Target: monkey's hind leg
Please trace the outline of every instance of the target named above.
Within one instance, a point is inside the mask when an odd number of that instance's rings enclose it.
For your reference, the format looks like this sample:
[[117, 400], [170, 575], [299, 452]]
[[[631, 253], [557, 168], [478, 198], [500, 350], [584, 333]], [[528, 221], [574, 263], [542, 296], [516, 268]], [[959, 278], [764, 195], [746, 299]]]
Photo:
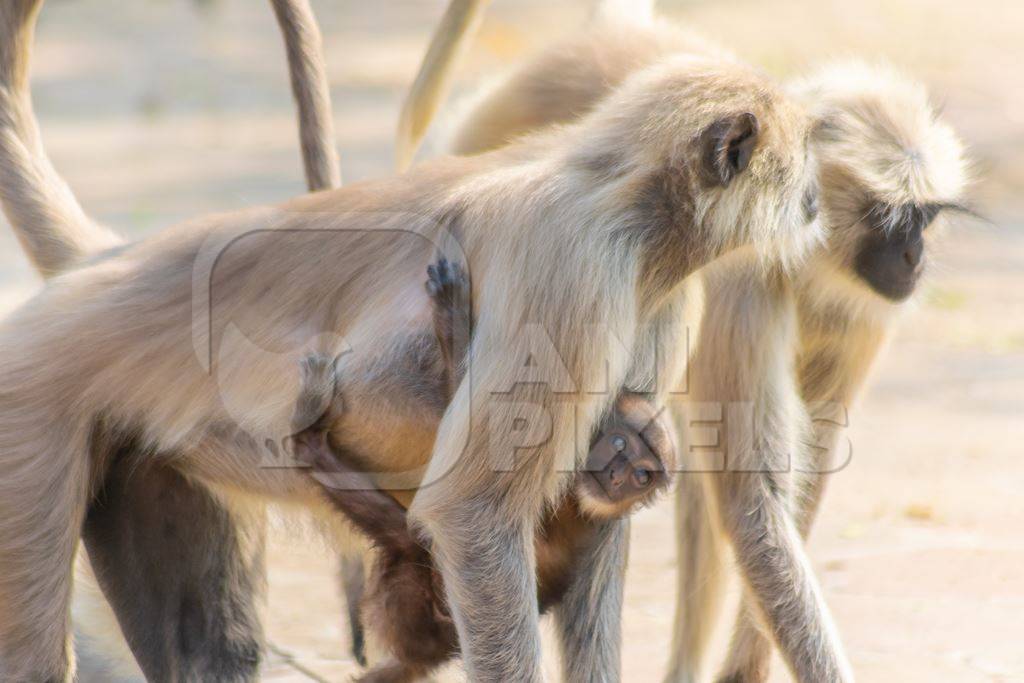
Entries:
[[727, 583], [727, 569], [725, 540], [714, 526], [700, 474], [693, 472], [683, 472], [678, 475], [675, 496], [678, 565], [672, 655], [665, 683], [696, 683], [706, 680], [704, 673], [713, 633], [721, 615]]
[[215, 496], [170, 468], [159, 465], [137, 467], [129, 452], [112, 466], [101, 493], [90, 507], [84, 528], [85, 543], [97, 580], [115, 613], [130, 648], [149, 681], [207, 681], [219, 683], [241, 683], [257, 680], [263, 643], [258, 601], [263, 597], [264, 557], [262, 518], [242, 519], [226, 508]]
[[74, 678], [74, 656], [69, 639], [73, 566], [88, 495], [89, 475], [88, 429], [41, 413], [38, 397], [19, 394], [16, 398], [0, 386], [0, 681], [7, 683], [63, 683]]

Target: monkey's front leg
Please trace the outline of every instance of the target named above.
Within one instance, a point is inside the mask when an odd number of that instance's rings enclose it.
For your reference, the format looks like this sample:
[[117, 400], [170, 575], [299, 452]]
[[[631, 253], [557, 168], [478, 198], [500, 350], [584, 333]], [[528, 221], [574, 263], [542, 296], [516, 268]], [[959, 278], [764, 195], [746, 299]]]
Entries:
[[[734, 628], [727, 661], [723, 669], [725, 680], [740, 680], [750, 683], [761, 683], [768, 679], [772, 647], [771, 642], [760, 626], [752, 599], [749, 595], [744, 597]], [[804, 448], [807, 466], [799, 468], [807, 471], [801, 474], [800, 493], [792, 503], [796, 526], [802, 539], [806, 541], [818, 512], [831, 469], [835, 459], [839, 433], [831, 427], [817, 435], [815, 442], [821, 450]], [[811, 425], [811, 419], [808, 415], [805, 423]]]
[[[491, 452], [492, 441], [498, 449], [517, 446], [513, 433], [503, 434], [498, 426], [514, 424], [513, 406], [525, 405], [504, 400], [474, 400], [471, 409], [469, 381], [464, 381], [442, 422], [428, 471], [409, 511], [412, 518], [430, 535], [435, 562], [442, 572], [449, 605], [457, 628], [466, 671], [471, 681], [502, 683], [542, 681], [534, 543], [535, 528], [546, 493], [553, 493], [556, 474], [551, 448], [545, 446], [516, 463]], [[550, 445], [572, 443], [572, 420], [555, 420]], [[479, 396], [491, 396], [498, 382], [485, 380], [474, 388]]]
[[562, 650], [563, 680], [569, 683], [611, 682], [621, 680], [621, 615], [629, 541], [629, 517], [622, 517], [594, 523], [599, 526], [594, 541], [577, 560], [577, 570], [566, 593], [554, 612]]
[[[469, 680], [476, 682], [510, 683], [514, 682], [531, 683], [541, 681], [540, 643], [533, 543], [534, 527], [515, 512], [509, 499], [488, 500], [487, 495], [475, 495], [439, 508], [411, 510], [430, 535], [435, 562], [441, 570], [446, 588], [447, 600], [457, 627], [464, 663]], [[443, 486], [452, 495], [459, 495], [456, 487]]]
[[[773, 472], [726, 472], [707, 475], [714, 490], [723, 526], [732, 541], [738, 566], [747, 586], [748, 591], [795, 677], [801, 683], [840, 683], [854, 680], [802, 544], [802, 540], [786, 500], [786, 475]], [[766, 672], [757, 670], [739, 671], [727, 669], [720, 681], [733, 683], [761, 680]], [[754, 664], [763, 661], [763, 654], [759, 653], [749, 663]]]

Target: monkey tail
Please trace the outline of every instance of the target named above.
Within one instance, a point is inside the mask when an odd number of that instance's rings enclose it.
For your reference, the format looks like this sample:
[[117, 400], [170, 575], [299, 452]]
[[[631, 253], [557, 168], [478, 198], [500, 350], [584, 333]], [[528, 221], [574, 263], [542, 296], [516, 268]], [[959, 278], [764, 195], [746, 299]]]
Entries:
[[77, 264], [89, 255], [121, 244], [123, 240], [113, 232], [91, 220], [85, 213], [70, 189], [53, 167], [44, 150], [32, 106], [29, 88], [29, 65], [34, 29], [42, 0], [10, 0], [0, 3], [0, 204], [29, 258], [39, 272], [45, 277], [53, 276]]
[[405, 171], [411, 163], [435, 114], [447, 95], [452, 82], [455, 68], [479, 27], [485, 10], [490, 0], [451, 0], [433, 36], [415, 79], [407, 95], [401, 111], [396, 138], [396, 165], [399, 171]]
[[272, 0], [272, 5], [285, 42], [292, 90], [298, 110], [300, 141], [308, 190], [315, 191], [338, 187], [341, 183], [339, 161], [335, 143], [329, 85], [324, 62], [321, 33], [308, 0]]

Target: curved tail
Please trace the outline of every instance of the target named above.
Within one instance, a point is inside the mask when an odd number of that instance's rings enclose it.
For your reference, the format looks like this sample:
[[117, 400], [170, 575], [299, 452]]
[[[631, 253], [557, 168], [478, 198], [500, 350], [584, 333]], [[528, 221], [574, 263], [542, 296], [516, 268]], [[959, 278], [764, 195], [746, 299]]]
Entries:
[[321, 34], [308, 0], [270, 0], [283, 35], [287, 54], [292, 91], [298, 109], [300, 141], [308, 190], [315, 191], [341, 186], [339, 159], [334, 142], [333, 119], [329, 87], [323, 55]]
[[30, 97], [28, 75], [34, 28], [42, 0], [6, 0], [0, 4], [0, 204], [29, 258], [44, 278], [65, 271], [89, 255], [122, 243], [122, 239], [110, 230], [92, 221], [85, 213], [70, 189], [53, 167], [43, 148]]
[[[456, 64], [478, 29], [489, 0], [450, 0], [447, 10], [436, 30], [414, 81], [407, 94], [401, 111], [396, 140], [396, 164], [399, 171], [405, 171], [419, 147], [431, 122], [449, 90]], [[638, 24], [652, 23], [655, 12], [655, 0], [598, 0], [593, 9], [592, 22], [613, 24], [623, 20]]]
[[433, 36], [415, 79], [407, 95], [400, 114], [396, 143], [396, 166], [400, 172], [407, 169], [421, 143], [430, 123], [447, 94], [450, 87], [457, 62], [478, 29], [489, 0], [451, 0], [445, 13]]

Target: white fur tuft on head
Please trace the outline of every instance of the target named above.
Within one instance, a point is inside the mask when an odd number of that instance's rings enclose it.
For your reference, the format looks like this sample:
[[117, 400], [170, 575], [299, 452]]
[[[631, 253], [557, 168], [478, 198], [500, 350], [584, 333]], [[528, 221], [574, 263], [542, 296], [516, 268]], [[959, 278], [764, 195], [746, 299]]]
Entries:
[[952, 202], [961, 198], [968, 179], [963, 144], [951, 127], [939, 118], [924, 86], [888, 65], [873, 65], [858, 61], [829, 64], [793, 85], [792, 92], [806, 103], [815, 122], [815, 137], [819, 147], [819, 157], [849, 170], [864, 187], [870, 187], [879, 201], [895, 206], [918, 202]]

